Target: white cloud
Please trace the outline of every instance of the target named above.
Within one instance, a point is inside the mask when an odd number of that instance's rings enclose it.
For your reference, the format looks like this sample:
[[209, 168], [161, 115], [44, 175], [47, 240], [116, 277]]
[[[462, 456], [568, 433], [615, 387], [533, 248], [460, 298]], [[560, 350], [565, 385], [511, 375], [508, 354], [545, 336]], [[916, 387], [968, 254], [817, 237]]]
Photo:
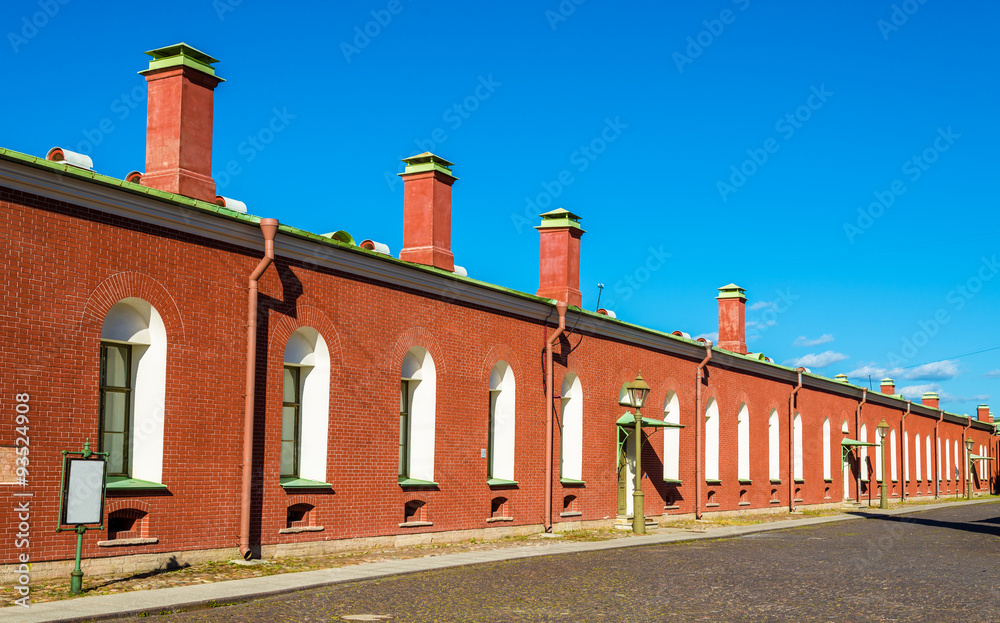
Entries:
[[854, 379], [866, 379], [870, 376], [877, 380], [887, 377], [897, 380], [924, 380], [929, 381], [953, 379], [959, 375], [958, 360], [945, 360], [920, 365], [912, 368], [897, 368], [889, 369], [872, 363], [862, 365], [858, 368], [847, 373], [848, 377]]
[[913, 400], [919, 400], [925, 392], [936, 392], [940, 394], [941, 387], [940, 384], [934, 383], [929, 383], [902, 387], [898, 389], [898, 392], [908, 399]]
[[943, 402], [956, 403], [968, 403], [973, 402], [977, 403], [982, 403], [990, 399], [990, 394], [981, 394], [968, 396], [964, 395], [956, 395], [948, 393], [943, 393], [939, 396]]
[[751, 304], [749, 308], [752, 312], [760, 309], [774, 309], [777, 307], [777, 303], [773, 301], [758, 301], [758, 302]]
[[811, 353], [803, 356], [786, 361], [785, 364], [794, 367], [823, 368], [838, 362], [848, 359], [847, 355], [829, 350], [822, 353], [816, 354]]
[[986, 378], [1000, 379], [1000, 369], [996, 369], [988, 372], [983, 375]]
[[834, 338], [832, 334], [822, 334], [819, 338], [813, 339], [809, 339], [804, 336], [800, 336], [793, 342], [793, 346], [798, 347], [811, 347], [834, 341]]
[[718, 331], [715, 332], [703, 333], [694, 337], [696, 339], [703, 338], [715, 344], [718, 342]]

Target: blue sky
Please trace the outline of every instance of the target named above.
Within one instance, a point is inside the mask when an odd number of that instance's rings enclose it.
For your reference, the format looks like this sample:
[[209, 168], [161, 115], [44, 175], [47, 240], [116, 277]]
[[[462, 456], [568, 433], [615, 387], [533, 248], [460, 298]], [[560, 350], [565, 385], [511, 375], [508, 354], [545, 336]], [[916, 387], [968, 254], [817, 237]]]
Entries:
[[850, 372], [859, 385], [891, 373], [910, 396], [937, 389], [946, 408], [965, 414], [1000, 394], [1000, 349], [968, 354], [1000, 346], [997, 177], [1000, 137], [996, 116], [1000, 5], [984, 2], [952, 3], [937, 1], [766, 4], [755, 0], [626, 4], [586, 0], [492, 3], [389, 1], [271, 3], [231, 0], [162, 3], [102, 2], [100, 11], [80, 0], [7, 0], [0, 11], [4, 40], [0, 50], [7, 78], [0, 146], [40, 156], [53, 146], [89, 152], [99, 172], [118, 177], [143, 166], [145, 144], [144, 51], [182, 40], [220, 59], [216, 72], [228, 80], [216, 90], [214, 164], [221, 194], [244, 200], [252, 213], [320, 233], [341, 229], [387, 243], [397, 254], [402, 240], [401, 158], [429, 150], [454, 162], [453, 251], [472, 277], [533, 293], [538, 282], [537, 212], [562, 206], [584, 217], [582, 280], [585, 307], [595, 309], [599, 283], [605, 284], [601, 302], [627, 321], [669, 331], [710, 334], [717, 328], [716, 288], [734, 281], [747, 290], [750, 349], [829, 376]]

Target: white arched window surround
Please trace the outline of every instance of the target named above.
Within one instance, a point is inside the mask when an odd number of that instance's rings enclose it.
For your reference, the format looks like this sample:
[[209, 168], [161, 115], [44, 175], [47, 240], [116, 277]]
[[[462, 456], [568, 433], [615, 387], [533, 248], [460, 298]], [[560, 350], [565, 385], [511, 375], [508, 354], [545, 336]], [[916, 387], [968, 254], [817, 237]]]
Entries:
[[898, 481], [897, 462], [896, 456], [897, 450], [897, 439], [895, 430], [894, 428], [890, 430], [889, 441], [889, 447], [890, 475], [891, 481], [895, 482]]
[[710, 398], [707, 403], [705, 415], [705, 478], [709, 481], [719, 481], [719, 445], [720, 421], [718, 403], [714, 398]]
[[401, 366], [401, 392], [408, 409], [405, 426], [400, 427], [400, 447], [405, 450], [405, 459], [400, 466], [400, 482], [419, 481], [426, 483], [434, 483], [434, 462], [436, 411], [436, 368], [432, 357], [425, 347], [415, 346], [408, 351]]
[[737, 416], [738, 458], [738, 479], [742, 481], [747, 481], [751, 480], [750, 471], [750, 426], [748, 409], [745, 403], [742, 403], [739, 408]]
[[822, 429], [823, 465], [823, 476], [824, 480], [828, 481], [832, 480], [832, 451], [831, 426], [829, 418], [825, 418], [823, 422]]
[[[282, 443], [282, 475], [323, 483], [327, 482], [327, 451], [331, 364], [328, 346], [320, 333], [312, 327], [301, 327], [291, 335], [286, 345], [284, 356], [284, 366], [298, 368], [299, 423], [293, 442], [298, 447], [293, 449]], [[298, 450], [298, 472], [287, 469], [289, 452]], [[288, 415], [283, 411], [282, 429], [286, 429]]]
[[[680, 482], [679, 466], [680, 450], [680, 428], [663, 428], [664, 442], [664, 481]], [[675, 392], [671, 390], [666, 394], [664, 422], [680, 425], [680, 417], [679, 400]]]
[[490, 377], [488, 448], [488, 466], [487, 477], [492, 484], [510, 484], [515, 482], [514, 474], [515, 438], [515, 408], [516, 402], [514, 373], [506, 361], [498, 361], [493, 368]]
[[583, 422], [583, 394], [581, 382], [575, 374], [570, 371], [564, 378], [561, 388], [560, 428], [561, 432], [561, 479], [567, 481], [582, 482]]
[[[869, 477], [868, 470], [868, 447], [863, 445], [860, 449], [859, 455], [861, 479], [863, 481], [868, 481]], [[859, 441], [868, 442], [867, 435], [867, 424], [862, 424], [860, 430], [859, 437]]]
[[113, 455], [109, 459], [108, 473], [121, 470], [129, 478], [156, 483], [162, 483], [167, 338], [164, 324], [157, 310], [148, 302], [139, 298], [129, 297], [121, 300], [112, 306], [105, 317], [101, 331], [102, 353], [105, 344], [125, 347], [131, 354], [130, 377], [131, 390], [128, 397], [129, 412], [124, 442], [120, 447], [125, 453], [124, 461], [119, 461], [118, 469], [112, 470]]
[[780, 481], [780, 441], [779, 418], [776, 410], [772, 409], [768, 421], [768, 427], [769, 479], [773, 481]]
[[[945, 453], [944, 465], [946, 466], [944, 476], [944, 480], [951, 481], [952, 477], [953, 471], [950, 466], [952, 465], [951, 459], [950, 446], [949, 440], [946, 436], [944, 445]], [[958, 458], [956, 454], [956, 464]]]
[[921, 438], [918, 432], [914, 437], [914, 448], [915, 468], [915, 472], [917, 481], [921, 481], [924, 473], [921, 469]]
[[793, 419], [794, 447], [793, 461], [794, 473], [794, 480], [799, 481], [804, 480], [803, 441], [802, 418], [800, 413], [796, 413]]
[[902, 439], [903, 447], [903, 476], [904, 482], [909, 482], [910, 478], [909, 476], [910, 472], [909, 465], [909, 438], [908, 431], [904, 430]]
[[933, 480], [933, 461], [931, 437], [929, 434], [925, 436], [925, 478], [929, 484]]

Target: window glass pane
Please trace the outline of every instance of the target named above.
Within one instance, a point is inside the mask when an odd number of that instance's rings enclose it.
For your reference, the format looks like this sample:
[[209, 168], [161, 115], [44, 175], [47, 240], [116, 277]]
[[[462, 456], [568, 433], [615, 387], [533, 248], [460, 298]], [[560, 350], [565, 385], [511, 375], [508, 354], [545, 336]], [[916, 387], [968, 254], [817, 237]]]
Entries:
[[124, 435], [119, 433], [104, 433], [103, 444], [104, 451], [109, 452], [107, 467], [109, 474], [120, 474], [125, 472], [124, 465]]
[[282, 440], [287, 441], [289, 440], [294, 441], [296, 437], [296, 407], [283, 407], [282, 432]]
[[283, 402], [298, 403], [298, 368], [286, 367], [284, 369], [284, 381]]
[[290, 475], [295, 475], [294, 462], [295, 445], [294, 441], [282, 441], [281, 448], [281, 475], [285, 476]]
[[123, 346], [113, 346], [109, 345], [105, 347], [105, 378], [103, 381], [103, 386], [122, 387], [128, 387], [128, 351], [129, 347]]
[[103, 391], [104, 405], [104, 428], [105, 432], [124, 432], [126, 425], [127, 406], [128, 394], [121, 392]]

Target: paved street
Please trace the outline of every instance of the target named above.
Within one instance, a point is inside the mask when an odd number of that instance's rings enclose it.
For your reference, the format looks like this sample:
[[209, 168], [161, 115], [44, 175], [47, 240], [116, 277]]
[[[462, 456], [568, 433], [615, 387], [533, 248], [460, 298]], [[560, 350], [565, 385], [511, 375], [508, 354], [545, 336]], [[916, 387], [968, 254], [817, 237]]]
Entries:
[[188, 621], [335, 621], [351, 615], [391, 615], [394, 621], [789, 621], [1000, 621], [1000, 504], [992, 503], [762, 532], [733, 538], [534, 558], [421, 573], [332, 586], [239, 604], [156, 617], [165, 623]]

